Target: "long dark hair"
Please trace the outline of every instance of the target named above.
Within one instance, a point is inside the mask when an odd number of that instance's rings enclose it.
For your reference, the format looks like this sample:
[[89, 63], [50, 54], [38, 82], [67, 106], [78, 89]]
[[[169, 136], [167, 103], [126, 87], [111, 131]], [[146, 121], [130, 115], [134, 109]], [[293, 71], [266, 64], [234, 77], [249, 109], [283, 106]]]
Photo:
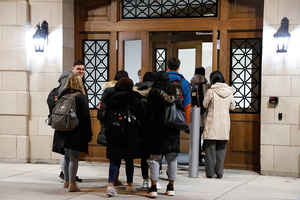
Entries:
[[210, 74], [210, 79], [211, 85], [212, 85], [218, 82], [223, 83], [225, 83], [225, 79], [221, 72], [219, 71], [215, 71]]
[[116, 72], [114, 79], [114, 80], [118, 81], [122, 78], [125, 77], [129, 77], [127, 72], [123, 70], [118, 70], [120, 71]]
[[152, 88], [159, 89], [164, 91], [168, 94], [171, 95], [175, 95], [176, 93], [176, 89], [171, 83], [170, 79], [168, 75], [165, 71], [159, 71], [154, 74], [154, 81], [152, 87]]

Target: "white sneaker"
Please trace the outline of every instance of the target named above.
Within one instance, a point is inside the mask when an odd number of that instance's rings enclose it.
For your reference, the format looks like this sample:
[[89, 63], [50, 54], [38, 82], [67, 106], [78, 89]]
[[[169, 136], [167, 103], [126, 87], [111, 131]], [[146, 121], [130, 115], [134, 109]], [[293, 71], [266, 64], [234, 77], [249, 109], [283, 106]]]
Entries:
[[157, 182], [156, 184], [157, 190], [161, 190], [162, 188], [158, 181]]
[[148, 179], [144, 179], [143, 181], [142, 188], [145, 189], [149, 189], [151, 186], [151, 181]]
[[107, 194], [110, 198], [111, 197], [117, 196], [117, 193], [114, 188], [109, 186], [108, 188], [107, 186], [106, 196]]

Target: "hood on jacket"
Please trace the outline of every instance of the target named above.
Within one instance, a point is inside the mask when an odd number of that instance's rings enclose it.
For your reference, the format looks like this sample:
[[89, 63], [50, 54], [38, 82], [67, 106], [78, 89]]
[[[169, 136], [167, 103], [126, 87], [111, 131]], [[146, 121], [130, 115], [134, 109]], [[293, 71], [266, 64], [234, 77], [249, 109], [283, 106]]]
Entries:
[[[176, 99], [177, 98], [173, 95], [170, 95], [168, 94], [164, 91], [157, 88], [154, 89], [154, 93], [155, 93], [162, 98], [165, 102], [169, 103], [173, 103]], [[179, 93], [178, 89], [177, 92], [176, 90], [177, 94]]]
[[211, 85], [210, 89], [212, 89], [216, 94], [222, 98], [226, 98], [227, 97], [234, 92], [233, 91], [233, 90], [231, 86], [229, 86], [225, 83], [220, 83], [218, 82], [216, 83], [212, 85]]
[[118, 91], [113, 94], [109, 97], [104, 100], [104, 101], [108, 106], [112, 106], [119, 107], [124, 106], [126, 104], [130, 103], [133, 98], [137, 98], [139, 99], [141, 98], [140, 94], [135, 91], [131, 90], [132, 91]]
[[148, 81], [144, 81], [146, 82], [142, 82], [142, 83], [138, 85], [138, 90], [145, 90], [152, 87], [153, 83], [154, 82]]
[[69, 76], [74, 73], [72, 70], [68, 69], [64, 71], [59, 78], [58, 81], [60, 83], [62, 79], [67, 78], [67, 80]]
[[138, 90], [138, 88], [136, 87], [134, 87], [134, 91], [135, 91], [144, 97], [148, 97], [146, 96], [148, 95], [150, 90], [151, 90], [151, 87], [148, 88], [143, 90]]
[[114, 80], [112, 81], [108, 81], [103, 83], [101, 87], [101, 88], [104, 92], [106, 89], [110, 87], [114, 87], [115, 85], [118, 81]]
[[207, 79], [205, 78], [206, 77], [200, 74], [195, 74], [192, 78], [190, 82], [193, 83], [200, 83], [207, 82]]
[[175, 81], [176, 80], [180, 80], [181, 78], [185, 79], [183, 75], [181, 73], [180, 75], [178, 71], [170, 70], [168, 70], [167, 72], [169, 76], [171, 82]]

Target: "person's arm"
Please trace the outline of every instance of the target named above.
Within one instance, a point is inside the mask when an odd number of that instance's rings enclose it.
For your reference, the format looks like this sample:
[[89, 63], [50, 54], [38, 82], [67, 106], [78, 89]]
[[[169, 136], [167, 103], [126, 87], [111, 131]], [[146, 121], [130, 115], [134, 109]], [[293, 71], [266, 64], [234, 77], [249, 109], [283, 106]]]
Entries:
[[208, 89], [204, 97], [203, 104], [204, 108], [206, 108], [207, 109], [209, 105], [213, 95], [213, 91], [210, 89]]
[[146, 106], [146, 123], [147, 127], [146, 125], [147, 130], [150, 130], [152, 127], [152, 125], [154, 121], [154, 111], [153, 102], [154, 98], [153, 100], [153, 95], [150, 89], [150, 92], [149, 92], [147, 101]]
[[182, 81], [183, 91], [185, 96], [183, 104], [183, 106], [185, 110], [185, 115], [187, 124], [189, 125], [190, 117], [191, 101], [190, 91], [190, 87], [188, 81], [184, 79]]
[[83, 127], [84, 133], [88, 142], [90, 142], [92, 139], [92, 133], [91, 124], [89, 108], [88, 104], [88, 100], [85, 95], [81, 94], [79, 94], [78, 97], [78, 101], [76, 101], [76, 105], [77, 103], [80, 104], [76, 106], [77, 108], [77, 113], [79, 120], [80, 124], [81, 122]]

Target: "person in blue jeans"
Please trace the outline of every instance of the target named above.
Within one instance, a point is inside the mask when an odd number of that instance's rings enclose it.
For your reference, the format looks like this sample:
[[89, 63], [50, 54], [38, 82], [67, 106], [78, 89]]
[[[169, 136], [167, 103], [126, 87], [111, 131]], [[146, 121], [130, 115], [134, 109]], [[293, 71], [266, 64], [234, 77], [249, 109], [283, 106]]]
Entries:
[[152, 198], [157, 198], [157, 182], [159, 178], [159, 165], [164, 155], [166, 159], [167, 163], [168, 180], [169, 182], [166, 189], [166, 195], [170, 196], [174, 196], [174, 183], [176, 179], [178, 154], [180, 151], [180, 130], [172, 127], [165, 126], [163, 118], [164, 114], [164, 107], [166, 104], [175, 102], [177, 107], [181, 110], [184, 111], [180, 97], [180, 92], [176, 88], [171, 82], [169, 77], [167, 73], [163, 71], [159, 71], [154, 76], [154, 82], [148, 96], [146, 111], [148, 130], [149, 130], [148, 147], [150, 155], [148, 162], [150, 166], [150, 170], [151, 186], [147, 192], [146, 196]]
[[[106, 155], [110, 162], [108, 184], [106, 194], [110, 197], [118, 195], [113, 184], [117, 173], [119, 170], [122, 158], [125, 160], [127, 182], [126, 193], [130, 193], [137, 192], [133, 185], [133, 178], [134, 168], [133, 159], [142, 157], [142, 151], [141, 134], [139, 124], [144, 124], [145, 115], [144, 108], [140, 98], [141, 98], [140, 94], [133, 90], [133, 81], [127, 77], [123, 77], [114, 85], [115, 92], [110, 94], [104, 101], [106, 105], [106, 111], [103, 120], [106, 128], [105, 132], [107, 139]], [[126, 119], [130, 125], [130, 129], [123, 127], [121, 132], [116, 130], [116, 129], [120, 130], [113, 125], [118, 122], [114, 121], [113, 122], [115, 113], [119, 110], [124, 110], [128, 111], [128, 115], [126, 115]], [[125, 118], [125, 116], [120, 114], [118, 118], [121, 120]], [[120, 124], [124, 124], [123, 120]], [[129, 131], [124, 131], [125, 129]]]

